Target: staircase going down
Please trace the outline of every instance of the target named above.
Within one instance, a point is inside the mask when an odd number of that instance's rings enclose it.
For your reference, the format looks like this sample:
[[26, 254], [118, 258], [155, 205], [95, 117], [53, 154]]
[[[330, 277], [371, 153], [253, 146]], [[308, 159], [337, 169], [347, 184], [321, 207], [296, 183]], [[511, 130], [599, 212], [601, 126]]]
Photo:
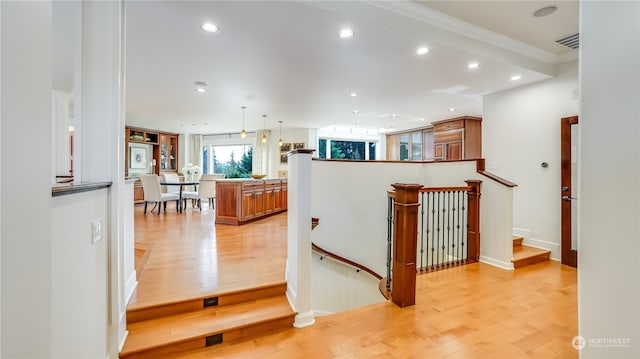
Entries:
[[129, 333], [124, 347], [119, 358], [153, 358], [164, 357], [173, 353], [182, 352], [224, 343], [233, 342], [292, 327], [296, 313], [291, 308], [285, 295], [286, 282], [256, 288], [219, 294], [213, 297], [199, 298], [173, 303], [167, 303], [141, 308], [134, 308], [127, 311], [127, 329]]
[[551, 251], [540, 249], [528, 246], [522, 244], [523, 237], [515, 236], [513, 238], [513, 253], [512, 262], [515, 269], [545, 261], [549, 260]]

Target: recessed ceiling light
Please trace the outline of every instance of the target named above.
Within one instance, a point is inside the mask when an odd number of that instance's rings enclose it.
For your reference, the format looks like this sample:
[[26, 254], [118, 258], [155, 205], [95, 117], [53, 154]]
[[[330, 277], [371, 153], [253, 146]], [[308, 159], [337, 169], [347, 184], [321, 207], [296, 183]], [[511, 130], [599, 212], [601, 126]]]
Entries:
[[357, 93], [353, 92], [351, 93], [350, 94], [351, 97], [356, 97], [357, 95]]
[[456, 111], [454, 110], [456, 109], [452, 107], [448, 109], [450, 112]]
[[349, 38], [353, 37], [354, 34], [352, 30], [347, 28], [340, 30], [339, 34], [337, 35], [341, 38]]
[[359, 125], [363, 122], [359, 121], [354, 122], [357, 124], [355, 125]]
[[206, 32], [211, 33], [215, 33], [219, 32], [219, 29], [215, 24], [211, 23], [205, 23], [200, 27]]
[[424, 122], [425, 120], [425, 118], [420, 118], [420, 121]]
[[194, 84], [196, 87], [196, 91], [200, 93], [202, 93], [206, 92], [206, 88], [207, 84], [205, 82], [199, 81], [194, 82]]
[[352, 110], [353, 114], [358, 114], [359, 112], [359, 110], [353, 110], [353, 112]]
[[542, 17], [547, 16], [551, 14], [557, 10], [557, 7], [552, 5], [553, 6], [547, 6], [539, 9], [533, 13], [533, 16], [536, 17]]
[[429, 48], [425, 47], [419, 47], [416, 51], [417, 54], [419, 55], [423, 55], [428, 53], [429, 52]]
[[398, 117], [398, 115], [396, 114], [392, 114], [391, 117], [392, 118], [394, 119]]
[[468, 64], [468, 69], [475, 69], [479, 67], [479, 63], [475, 62], [472, 62]]
[[511, 76], [510, 80], [512, 81], [516, 81], [521, 79], [521, 76], [519, 75], [515, 75]]

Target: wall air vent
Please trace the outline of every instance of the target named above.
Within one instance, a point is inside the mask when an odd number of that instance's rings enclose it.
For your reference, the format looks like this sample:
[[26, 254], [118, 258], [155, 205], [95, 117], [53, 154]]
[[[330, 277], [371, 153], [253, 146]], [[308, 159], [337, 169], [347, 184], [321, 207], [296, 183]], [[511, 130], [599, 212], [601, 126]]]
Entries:
[[572, 49], [575, 49], [579, 48], [579, 33], [574, 34], [555, 41], [558, 43], [564, 46], [568, 47]]

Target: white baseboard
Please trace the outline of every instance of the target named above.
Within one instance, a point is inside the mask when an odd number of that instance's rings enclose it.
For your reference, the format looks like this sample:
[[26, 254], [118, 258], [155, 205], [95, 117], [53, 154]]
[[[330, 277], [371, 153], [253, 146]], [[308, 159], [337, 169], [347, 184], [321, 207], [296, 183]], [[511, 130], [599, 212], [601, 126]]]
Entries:
[[322, 316], [326, 316], [331, 315], [336, 313], [333, 312], [324, 311], [318, 310], [313, 310], [313, 314], [315, 317]]
[[286, 293], [285, 291], [285, 293], [288, 301], [291, 308], [295, 310], [296, 307], [295, 304], [297, 296], [297, 294], [295, 290], [293, 289], [289, 283], [287, 283]]
[[136, 272], [134, 269], [130, 274], [126, 281], [125, 286], [125, 304], [128, 304], [136, 288], [138, 283], [136, 279]]
[[501, 261], [496, 259], [480, 255], [482, 256], [479, 257], [479, 261], [483, 263], [491, 265], [502, 269], [509, 270], [514, 270], [514, 268], [513, 264], [514, 263]]
[[560, 244], [541, 240], [532, 238], [525, 238], [522, 244], [532, 247], [540, 249], [547, 250], [551, 251], [550, 259], [558, 261], [560, 260], [561, 253], [561, 249]]
[[514, 236], [520, 236], [524, 238], [524, 240], [527, 240], [531, 238], [531, 230], [525, 229], [517, 228], [513, 227], [512, 232]]
[[129, 333], [126, 329], [122, 338], [120, 338], [119, 346], [118, 347], [118, 351], [120, 352], [122, 351]]
[[296, 328], [302, 328], [313, 325], [315, 322], [314, 315], [313, 311], [309, 311], [305, 313], [299, 313], [299, 314], [295, 316], [295, 318], [293, 326]]

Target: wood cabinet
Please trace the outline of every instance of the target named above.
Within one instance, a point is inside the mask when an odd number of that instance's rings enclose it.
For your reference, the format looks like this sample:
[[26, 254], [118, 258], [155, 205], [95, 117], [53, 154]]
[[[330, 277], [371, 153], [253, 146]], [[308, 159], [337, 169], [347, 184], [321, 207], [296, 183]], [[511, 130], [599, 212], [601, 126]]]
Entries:
[[239, 225], [271, 215], [285, 211], [286, 196], [287, 180], [256, 180], [234, 179], [216, 180], [216, 224], [226, 224]]
[[481, 118], [477, 117], [464, 116], [432, 123], [434, 136], [434, 160], [452, 160], [473, 159], [482, 158], [481, 145]]
[[387, 160], [412, 160], [416, 161], [433, 160], [433, 128], [430, 126], [399, 132], [387, 135]]
[[134, 189], [134, 202], [135, 204], [144, 202], [144, 193], [142, 185], [140, 180], [139, 179], [134, 182], [133, 191]]
[[457, 160], [482, 158], [481, 143], [481, 117], [464, 116], [441, 121], [433, 122], [431, 126], [419, 128], [387, 135], [387, 160], [421, 160], [425, 161], [436, 160]]
[[160, 135], [159, 149], [160, 151], [159, 158], [160, 156], [160, 172], [177, 172], [178, 170], [177, 166], [178, 154], [178, 134], [164, 134], [164, 133]]
[[[142, 128], [130, 127], [125, 128], [125, 150], [127, 155], [125, 157], [125, 176], [130, 176], [129, 172], [133, 167], [131, 161], [131, 148], [130, 144], [142, 144], [148, 146], [139, 146], [137, 147], [149, 148], [146, 161], [155, 164], [152, 168], [152, 172], [159, 175], [165, 172], [174, 173], [178, 173], [178, 133], [173, 133], [161, 132]], [[137, 168], [136, 174], [140, 174], [140, 168]]]
[[288, 182], [286, 181], [282, 181], [281, 194], [281, 211], [286, 211], [288, 208]]
[[[161, 132], [148, 129], [132, 127], [126, 127], [125, 132], [125, 177], [129, 178], [138, 176], [144, 173], [154, 173], [160, 175], [163, 173], [178, 173], [178, 133], [173, 133]], [[134, 203], [144, 203], [144, 194], [142, 186], [138, 179], [134, 184]], [[137, 164], [131, 162], [137, 159], [132, 155], [138, 151], [143, 159]]]

